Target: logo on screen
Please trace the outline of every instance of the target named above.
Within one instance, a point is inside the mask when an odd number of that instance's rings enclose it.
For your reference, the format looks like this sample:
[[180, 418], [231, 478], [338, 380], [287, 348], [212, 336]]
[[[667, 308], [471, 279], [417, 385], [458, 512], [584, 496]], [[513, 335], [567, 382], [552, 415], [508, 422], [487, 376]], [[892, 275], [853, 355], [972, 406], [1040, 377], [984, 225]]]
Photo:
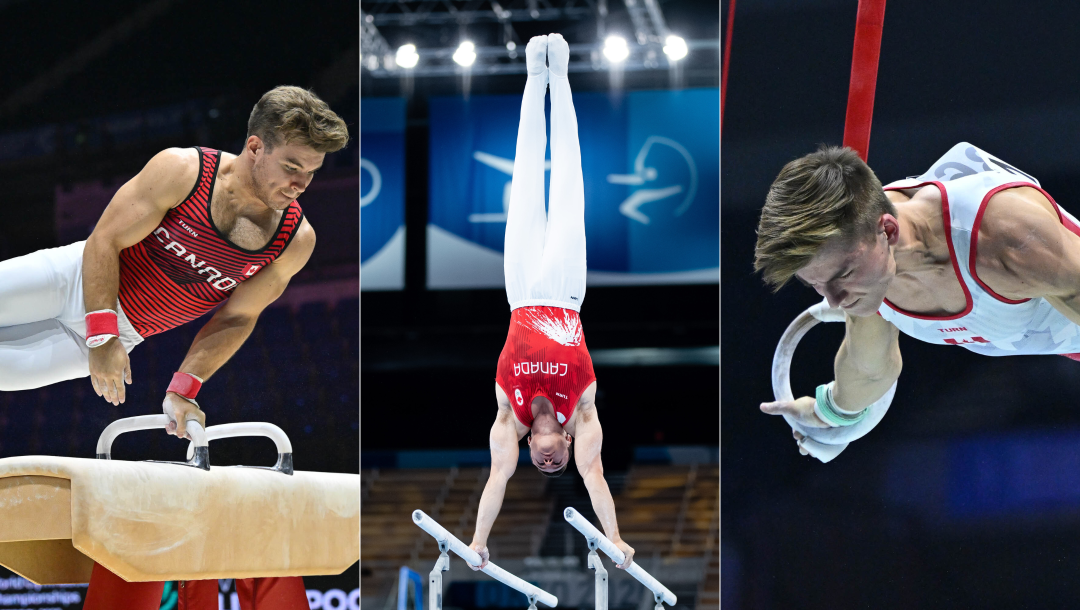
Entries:
[[[644, 186], [648, 183], [657, 183], [647, 188], [639, 188], [619, 205], [620, 214], [643, 224], [650, 224], [651, 218], [639, 209], [644, 205], [683, 194], [673, 212], [674, 216], [678, 217], [685, 213], [692, 204], [697, 190], [698, 174], [696, 165], [688, 150], [678, 142], [661, 136], [649, 136], [636, 157], [632, 174], [608, 174], [607, 179], [608, 183], [632, 186]], [[687, 184], [671, 184], [660, 186], [671, 180], [665, 176], [653, 165], [645, 166], [654, 147], [658, 149], [667, 148], [675, 151], [685, 163], [689, 173]], [[659, 160], [653, 159], [654, 165]], [[675, 169], [669, 166], [667, 170]]]

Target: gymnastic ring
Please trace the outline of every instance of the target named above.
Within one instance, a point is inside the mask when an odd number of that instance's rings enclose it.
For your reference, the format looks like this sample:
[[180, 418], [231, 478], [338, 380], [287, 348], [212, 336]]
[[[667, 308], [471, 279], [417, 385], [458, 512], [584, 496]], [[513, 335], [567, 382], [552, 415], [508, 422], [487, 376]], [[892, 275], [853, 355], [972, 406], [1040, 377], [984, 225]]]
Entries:
[[[114, 421], [105, 428], [99, 437], [96, 452], [97, 459], [111, 460], [111, 445], [120, 434], [135, 431], [162, 428], [166, 428], [171, 421], [168, 415], [147, 415], [124, 418]], [[187, 420], [188, 433], [195, 449], [192, 456], [186, 464], [204, 470], [209, 470], [208, 442], [206, 433], [201, 424], [196, 420], [193, 413], [191, 418]]]
[[[897, 387], [895, 382], [880, 399], [869, 406], [867, 416], [859, 423], [853, 426], [822, 428], [804, 426], [786, 413], [784, 417], [792, 429], [809, 438], [799, 445], [823, 462], [828, 462], [841, 452], [848, 443], [864, 436], [883, 418], [891, 403]], [[823, 301], [804, 311], [790, 324], [781, 337], [773, 357], [772, 370], [772, 382], [775, 401], [794, 401], [790, 385], [790, 365], [795, 348], [806, 333], [820, 322], [845, 322], [845, 314], [841, 309], [829, 307], [827, 301]]]
[[[273, 424], [265, 422], [240, 422], [236, 423], [221, 424], [208, 427], [205, 429], [207, 441], [211, 441], [225, 438], [254, 436], [270, 438], [275, 443], [278, 453], [278, 459], [273, 467], [236, 466], [236, 467], [267, 469], [283, 473], [289, 475], [293, 475], [293, 451], [290, 440], [281, 428]], [[188, 460], [193, 457], [196, 447], [195, 443], [191, 442], [188, 447], [187, 454]]]

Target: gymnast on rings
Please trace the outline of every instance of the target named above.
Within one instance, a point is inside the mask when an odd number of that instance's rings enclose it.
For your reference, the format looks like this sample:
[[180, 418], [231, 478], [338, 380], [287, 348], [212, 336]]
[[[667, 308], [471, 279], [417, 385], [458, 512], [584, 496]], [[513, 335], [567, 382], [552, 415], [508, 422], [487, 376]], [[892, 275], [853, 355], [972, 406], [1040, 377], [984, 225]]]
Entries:
[[[560, 34], [532, 38], [526, 47], [527, 79], [522, 104], [505, 237], [504, 266], [507, 297], [512, 311], [508, 336], [498, 362], [495, 391], [499, 411], [490, 432], [491, 471], [480, 500], [471, 548], [482, 557], [482, 568], [488, 561], [487, 539], [501, 506], [507, 482], [517, 467], [520, 439], [527, 436], [532, 463], [547, 476], [560, 476], [565, 470], [576, 446], [576, 467], [582, 476], [603, 530], [625, 555], [624, 569], [632, 563], [634, 551], [619, 535], [612, 496], [603, 474], [601, 459], [602, 431], [594, 403], [596, 381], [578, 313], [586, 290], [586, 251], [584, 217], [584, 190], [576, 116], [568, 80], [569, 46]], [[550, 206], [545, 215], [545, 152], [546, 148], [545, 91], [550, 86], [551, 143]]]
[[[760, 408], [767, 414], [786, 415], [808, 428], [857, 425], [870, 405], [886, 394], [901, 372], [900, 331], [924, 342], [961, 347], [988, 356], [1059, 354], [1080, 360], [1080, 223], [1057, 204], [1032, 176], [969, 144], [961, 142], [921, 176], [882, 186], [874, 173], [851, 148], [826, 147], [787, 164], [771, 186], [759, 222], [754, 267], [775, 290], [793, 278], [821, 294], [830, 307], [843, 310], [847, 332], [835, 359], [835, 381], [818, 388], [817, 396], [763, 403]], [[807, 454], [802, 433], [794, 432], [801, 453]]]

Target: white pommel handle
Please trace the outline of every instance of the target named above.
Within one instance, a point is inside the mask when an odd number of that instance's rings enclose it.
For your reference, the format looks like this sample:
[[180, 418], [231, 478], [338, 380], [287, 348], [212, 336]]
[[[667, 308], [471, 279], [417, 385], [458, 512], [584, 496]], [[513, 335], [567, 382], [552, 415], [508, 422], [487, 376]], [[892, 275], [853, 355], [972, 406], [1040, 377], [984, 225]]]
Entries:
[[[621, 550], [593, 525], [572, 507], [567, 507], [564, 512], [564, 519], [582, 534], [591, 542], [595, 542], [598, 548], [608, 555], [611, 560], [620, 566], [625, 560], [625, 556]], [[677, 597], [668, 589], [647, 572], [637, 563], [632, 563], [625, 571], [635, 578], [670, 606], [674, 606], [677, 602]]]
[[[158, 415], [148, 415], [125, 418], [114, 421], [105, 428], [99, 438], [96, 452], [99, 456], [111, 454], [111, 447], [114, 441], [120, 434], [142, 430], [166, 428], [170, 421], [169, 415], [162, 414]], [[187, 420], [188, 432], [192, 439], [193, 447], [207, 447], [208, 443], [206, 433], [195, 418]]]
[[[225, 438], [254, 436], [270, 438], [275, 444], [279, 454], [293, 454], [291, 443], [285, 432], [279, 426], [266, 422], [239, 422], [235, 423], [221, 424], [208, 427], [205, 431], [207, 441], [219, 440]], [[195, 443], [191, 442], [188, 447], [187, 456], [189, 460], [193, 455]]]
[[[869, 406], [867, 416], [859, 423], [851, 426], [822, 428], [805, 426], [785, 413], [784, 418], [792, 429], [806, 437], [798, 444], [811, 455], [823, 462], [829, 462], [845, 449], [848, 443], [863, 437], [881, 421], [888, 409], [895, 394], [897, 385], [895, 381], [881, 398]], [[772, 364], [772, 382], [775, 401], [794, 401], [790, 385], [790, 365], [796, 347], [804, 335], [820, 322], [844, 322], [846, 318], [842, 310], [829, 307], [827, 301], [823, 301], [804, 311], [788, 326], [777, 345]]]

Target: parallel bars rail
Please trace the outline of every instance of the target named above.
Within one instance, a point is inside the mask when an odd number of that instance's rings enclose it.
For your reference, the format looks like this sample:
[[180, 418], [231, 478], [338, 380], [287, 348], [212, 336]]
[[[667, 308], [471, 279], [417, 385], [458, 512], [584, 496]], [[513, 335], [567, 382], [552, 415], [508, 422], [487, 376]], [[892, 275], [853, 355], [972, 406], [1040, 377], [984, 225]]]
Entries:
[[[440, 548], [444, 547], [452, 551], [472, 566], [477, 566], [481, 564], [480, 556], [421, 510], [415, 510], [412, 514], [413, 522], [440, 543]], [[553, 608], [557, 606], [558, 601], [557, 597], [537, 587], [506, 571], [490, 561], [481, 571], [495, 579], [533, 599]]]
[[[621, 550], [577, 511], [571, 507], [567, 507], [564, 512], [564, 517], [567, 522], [584, 535], [590, 544], [603, 551], [613, 561], [617, 564], [622, 564], [625, 558]], [[676, 605], [677, 597], [668, 589], [642, 568], [636, 561], [624, 570], [653, 592], [658, 601], [662, 600], [670, 606]]]

